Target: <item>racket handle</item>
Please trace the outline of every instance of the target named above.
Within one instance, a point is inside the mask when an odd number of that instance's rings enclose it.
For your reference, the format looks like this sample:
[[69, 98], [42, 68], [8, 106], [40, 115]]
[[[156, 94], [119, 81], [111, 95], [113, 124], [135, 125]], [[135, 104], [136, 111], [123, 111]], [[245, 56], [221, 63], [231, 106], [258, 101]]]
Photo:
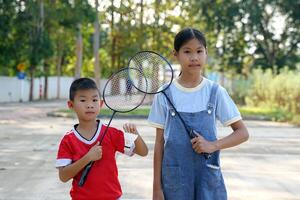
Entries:
[[206, 158], [204, 159], [209, 159], [211, 156], [211, 154], [207, 153], [200, 153]]
[[78, 184], [81, 188], [84, 184], [87, 178], [89, 172], [93, 164], [93, 162], [91, 162], [87, 165], [85, 166], [87, 167], [85, 167], [83, 172], [80, 178], [80, 180]]
[[[197, 135], [201, 135], [194, 130], [191, 130], [190, 133], [190, 137], [193, 138], [199, 136]], [[200, 153], [206, 158], [204, 159], [209, 159], [211, 156], [211, 154], [207, 153]]]

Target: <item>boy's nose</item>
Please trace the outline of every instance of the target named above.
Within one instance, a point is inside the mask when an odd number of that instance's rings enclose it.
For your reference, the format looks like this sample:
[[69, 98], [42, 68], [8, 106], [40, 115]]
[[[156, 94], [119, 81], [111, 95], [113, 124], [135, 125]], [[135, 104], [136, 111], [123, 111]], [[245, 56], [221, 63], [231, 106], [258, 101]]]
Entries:
[[93, 108], [95, 106], [91, 105], [87, 105], [87, 108]]

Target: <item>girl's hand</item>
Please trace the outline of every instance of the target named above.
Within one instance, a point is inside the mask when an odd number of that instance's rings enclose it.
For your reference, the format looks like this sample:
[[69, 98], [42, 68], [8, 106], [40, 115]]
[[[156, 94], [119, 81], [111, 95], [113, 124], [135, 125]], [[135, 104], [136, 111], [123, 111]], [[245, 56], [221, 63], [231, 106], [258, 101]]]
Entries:
[[123, 126], [124, 131], [127, 132], [135, 134], [137, 134], [138, 136], [138, 132], [135, 124], [131, 123], [125, 123]]
[[89, 150], [90, 151], [86, 154], [90, 161], [94, 161], [98, 160], [102, 158], [102, 146], [99, 145], [99, 141]]
[[214, 142], [210, 142], [206, 140], [200, 135], [198, 135], [198, 136], [194, 138], [191, 140], [192, 146], [192, 147], [194, 150], [196, 152], [200, 154], [201, 153], [212, 153], [217, 150], [217, 148]]

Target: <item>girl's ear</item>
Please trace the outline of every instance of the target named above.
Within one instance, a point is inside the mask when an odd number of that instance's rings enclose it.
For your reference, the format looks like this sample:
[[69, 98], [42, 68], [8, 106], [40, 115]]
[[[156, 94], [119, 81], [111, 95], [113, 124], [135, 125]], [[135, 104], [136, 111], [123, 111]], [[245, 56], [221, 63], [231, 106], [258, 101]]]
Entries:
[[173, 54], [176, 58], [178, 54], [176, 50], [174, 48], [173, 53]]
[[73, 107], [73, 102], [70, 100], [67, 102], [68, 108], [72, 109]]

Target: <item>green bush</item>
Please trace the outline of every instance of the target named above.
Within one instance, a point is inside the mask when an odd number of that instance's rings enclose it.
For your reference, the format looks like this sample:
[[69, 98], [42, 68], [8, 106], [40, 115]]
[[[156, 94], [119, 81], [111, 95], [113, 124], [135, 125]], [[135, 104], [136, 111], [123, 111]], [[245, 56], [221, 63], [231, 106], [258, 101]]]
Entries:
[[291, 71], [287, 69], [283, 69], [278, 75], [274, 75], [271, 70], [262, 71], [261, 69], [256, 69], [258, 70], [254, 70], [250, 78], [251, 84], [248, 95], [247, 95], [245, 100], [247, 105], [251, 106], [266, 107], [274, 108], [278, 110], [281, 110], [286, 113], [296, 114], [300, 114], [300, 73], [297, 71]]

